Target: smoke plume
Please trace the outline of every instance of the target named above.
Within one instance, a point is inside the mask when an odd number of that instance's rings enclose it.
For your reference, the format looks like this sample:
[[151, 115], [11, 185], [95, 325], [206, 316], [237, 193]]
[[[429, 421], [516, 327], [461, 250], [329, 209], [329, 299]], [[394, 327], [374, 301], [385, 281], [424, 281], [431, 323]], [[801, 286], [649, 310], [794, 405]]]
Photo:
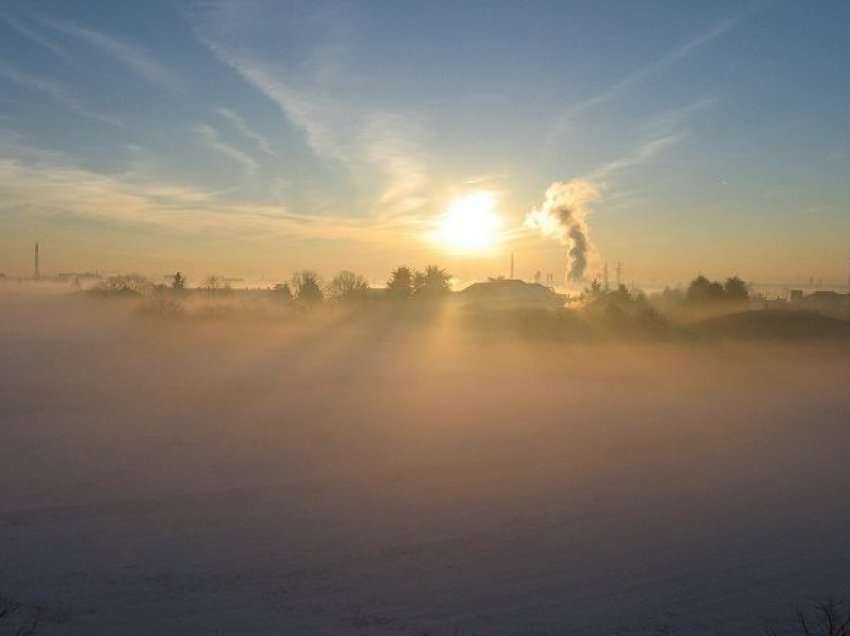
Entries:
[[564, 182], [554, 182], [548, 187], [543, 204], [529, 213], [526, 218], [525, 226], [539, 230], [544, 236], [556, 238], [569, 247], [568, 253], [569, 261], [567, 273], [567, 281], [574, 283], [580, 282], [584, 279], [589, 257], [595, 250], [589, 235], [587, 218], [592, 202], [600, 197], [599, 189], [590, 181], [577, 179]]

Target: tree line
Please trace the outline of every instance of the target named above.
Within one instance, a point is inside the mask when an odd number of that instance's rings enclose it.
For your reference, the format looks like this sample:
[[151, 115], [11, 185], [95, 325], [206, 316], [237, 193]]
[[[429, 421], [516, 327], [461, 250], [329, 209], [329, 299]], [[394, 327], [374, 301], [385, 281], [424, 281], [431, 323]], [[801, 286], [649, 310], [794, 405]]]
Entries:
[[[343, 270], [325, 283], [317, 272], [310, 270], [302, 270], [294, 273], [288, 281], [275, 284], [270, 290], [276, 299], [286, 302], [296, 302], [307, 305], [320, 303], [326, 300], [339, 301], [353, 301], [366, 299], [369, 295], [370, 286], [365, 277], [348, 270]], [[451, 274], [437, 265], [430, 265], [421, 271], [403, 265], [393, 270], [386, 284], [386, 293], [389, 298], [400, 300], [419, 298], [436, 298], [447, 295], [451, 290], [450, 286]], [[96, 293], [114, 295], [148, 295], [166, 291], [179, 294], [190, 291], [187, 277], [180, 271], [169, 277], [168, 285], [155, 284], [145, 277], [135, 274], [111, 276], [101, 282], [92, 290]], [[227, 279], [212, 275], [203, 279], [194, 290], [215, 297], [224, 297], [234, 292]]]

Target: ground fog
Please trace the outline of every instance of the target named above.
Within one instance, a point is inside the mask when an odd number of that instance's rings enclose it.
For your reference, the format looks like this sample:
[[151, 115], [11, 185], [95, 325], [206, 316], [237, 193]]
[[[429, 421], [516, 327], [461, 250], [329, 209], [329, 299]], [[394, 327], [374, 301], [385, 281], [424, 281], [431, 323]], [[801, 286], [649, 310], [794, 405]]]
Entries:
[[806, 600], [850, 595], [850, 512], [845, 499], [850, 480], [850, 347], [839, 342], [615, 342], [583, 344], [472, 338], [448, 313], [417, 324], [404, 320], [351, 321], [334, 315], [278, 323], [273, 320], [175, 320], [142, 314], [130, 304], [66, 295], [18, 292], [0, 296], [0, 596], [16, 603], [16, 627], [37, 616], [39, 634], [648, 634], [751, 634]]

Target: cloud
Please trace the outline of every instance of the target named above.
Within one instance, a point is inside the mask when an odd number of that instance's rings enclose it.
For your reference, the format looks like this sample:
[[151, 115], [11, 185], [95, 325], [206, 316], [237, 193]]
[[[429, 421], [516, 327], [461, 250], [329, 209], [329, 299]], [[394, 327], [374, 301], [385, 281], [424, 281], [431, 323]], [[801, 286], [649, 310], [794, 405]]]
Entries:
[[200, 190], [184, 185], [137, 178], [133, 175], [103, 174], [76, 165], [62, 153], [17, 144], [6, 139], [0, 143], [0, 190], [5, 194], [0, 201], [0, 215], [25, 214], [28, 219], [64, 215], [126, 225], [150, 225], [178, 232], [208, 231], [221, 236], [276, 236], [288, 240], [342, 240], [384, 245], [395, 244], [405, 237], [405, 225], [398, 223], [384, 223], [338, 215], [321, 216], [297, 214], [283, 206], [225, 200], [219, 193]]
[[337, 118], [336, 107], [333, 101], [319, 96], [314, 92], [296, 88], [278, 77], [261, 63], [228, 50], [203, 36], [201, 40], [219, 60], [231, 68], [258, 91], [277, 104], [288, 120], [305, 133], [307, 144], [317, 156], [345, 161], [349, 161], [350, 155], [340, 145], [332, 122]]
[[287, 119], [304, 132], [308, 146], [316, 156], [341, 163], [363, 183], [369, 178], [364, 173], [364, 163], [378, 170], [385, 184], [377, 196], [375, 207], [379, 214], [405, 214], [422, 205], [425, 200], [421, 194], [428, 181], [425, 166], [417, 157], [418, 149], [413, 140], [415, 126], [403, 115], [382, 110], [367, 110], [343, 106], [343, 99], [335, 99], [318, 89], [297, 88], [280, 78], [262, 64], [239, 56], [222, 53], [221, 47], [215, 47], [218, 56], [258, 90], [278, 104]]
[[246, 153], [228, 144], [221, 140], [217, 131], [211, 126], [204, 124], [198, 124], [193, 128], [196, 133], [209, 147], [239, 164], [243, 167], [246, 175], [253, 175], [258, 169], [258, 165], [257, 161]]
[[684, 138], [684, 133], [675, 133], [646, 140], [635, 149], [597, 168], [590, 173], [586, 178], [596, 181], [605, 179], [613, 174], [639, 165], [653, 158], [665, 150], [673, 146]]
[[56, 30], [76, 38], [101, 51], [109, 57], [123, 64], [150, 83], [172, 91], [178, 91], [182, 86], [182, 81], [174, 72], [157, 61], [146, 49], [130, 43], [119, 40], [111, 36], [92, 29], [79, 26], [71, 23], [49, 20], [43, 20], [44, 24]]
[[556, 120], [554, 134], [559, 135], [565, 133], [575, 117], [620, 96], [643, 81], [685, 59], [699, 50], [736, 28], [746, 16], [740, 16], [724, 20], [713, 27], [681, 45], [670, 50], [664, 56], [624, 77], [603, 91], [575, 104], [559, 115]]
[[[284, 73], [276, 66], [245, 53], [252, 35], [239, 30], [245, 27], [224, 4], [207, 5], [208, 11], [195, 13], [192, 18], [197, 37], [219, 61], [232, 69], [253, 88], [276, 104], [288, 122], [303, 133], [307, 146], [317, 158], [343, 166], [357, 188], [369, 188], [377, 179], [376, 194], [371, 202], [364, 203], [363, 208], [381, 218], [402, 217], [421, 207], [427, 200], [424, 195], [428, 182], [427, 166], [418, 139], [421, 135], [416, 117], [361, 103], [354, 104], [348, 99], [349, 88], [337, 86], [334, 81], [345, 74], [340, 71], [340, 48], [320, 33], [306, 56], [307, 62], [290, 72]], [[253, 15], [252, 24], [268, 22], [263, 16]]]
[[367, 117], [361, 132], [358, 145], [363, 148], [368, 162], [380, 172], [384, 185], [377, 199], [375, 210], [381, 217], [408, 214], [423, 206], [427, 200], [423, 193], [429, 181], [425, 164], [414, 140], [417, 134], [415, 127], [407, 117], [392, 112], [374, 112]]
[[15, 30], [20, 34], [55, 54], [58, 57], [64, 60], [68, 60], [69, 56], [66, 50], [58, 44], [27, 26], [20, 20], [8, 15], [3, 15], [2, 18]]
[[229, 121], [232, 126], [246, 137], [252, 140], [257, 146], [260, 151], [272, 157], [278, 156], [273, 150], [269, 140], [249, 127], [243, 118], [231, 110], [223, 107], [218, 107], [215, 112]]
[[78, 115], [90, 119], [118, 127], [123, 127], [123, 122], [113, 117], [93, 112], [83, 107], [80, 103], [66, 88], [55, 82], [20, 71], [0, 60], [0, 76], [9, 80], [28, 90], [39, 92], [47, 96], [52, 100]]

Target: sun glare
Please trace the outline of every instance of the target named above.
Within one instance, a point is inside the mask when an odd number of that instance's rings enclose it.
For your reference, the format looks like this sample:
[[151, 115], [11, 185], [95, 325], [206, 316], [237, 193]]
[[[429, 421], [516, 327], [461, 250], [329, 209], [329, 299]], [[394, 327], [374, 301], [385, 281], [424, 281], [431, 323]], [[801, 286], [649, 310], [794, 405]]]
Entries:
[[489, 192], [474, 192], [457, 197], [453, 200], [440, 220], [435, 235], [437, 242], [451, 251], [462, 253], [472, 253], [485, 251], [496, 246], [499, 241], [502, 221], [496, 209], [496, 196]]

